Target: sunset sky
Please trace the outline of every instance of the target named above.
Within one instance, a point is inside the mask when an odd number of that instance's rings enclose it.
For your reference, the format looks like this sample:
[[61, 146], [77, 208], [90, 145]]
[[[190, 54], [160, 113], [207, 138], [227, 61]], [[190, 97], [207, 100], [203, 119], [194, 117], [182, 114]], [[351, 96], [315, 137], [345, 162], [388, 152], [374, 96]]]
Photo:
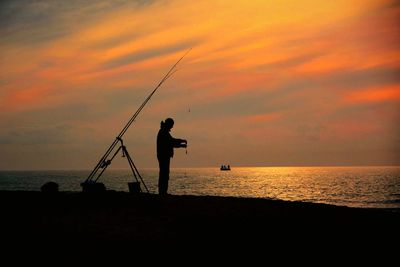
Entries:
[[[12, 0], [0, 2], [0, 169], [92, 169], [125, 124], [167, 71], [188, 49], [193, 48], [178, 67], [178, 72], [160, 88], [125, 135], [124, 140], [138, 168], [157, 167], [155, 140], [161, 121], [170, 116], [176, 120], [171, 135], [188, 140], [188, 155], [182, 149], [175, 152], [171, 167], [219, 167], [222, 163], [236, 166], [390, 165], [400, 165], [400, 5], [398, 1], [374, 0], [297, 1], [271, 0], [256, 1], [122, 0], [113, 1], [97, 0], [90, 1]], [[112, 165], [116, 168], [129, 167], [125, 161], [119, 159]]]

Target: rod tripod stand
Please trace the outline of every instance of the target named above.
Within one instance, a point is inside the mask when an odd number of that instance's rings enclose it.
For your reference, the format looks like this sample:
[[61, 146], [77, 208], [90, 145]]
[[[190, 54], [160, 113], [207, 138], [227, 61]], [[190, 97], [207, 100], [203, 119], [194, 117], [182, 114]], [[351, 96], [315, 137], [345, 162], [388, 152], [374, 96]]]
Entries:
[[120, 144], [120, 145], [116, 151], [111, 158], [112, 159], [105, 160], [102, 162], [99, 168], [102, 168], [102, 170], [94, 181], [95, 183], [99, 179], [104, 172], [118, 153], [122, 150], [122, 157], [126, 158], [127, 159], [133, 175], [137, 183], [136, 184], [137, 187], [134, 190], [141, 192], [140, 183], [141, 182], [146, 190], [147, 194], [149, 191], [133, 161], [126, 147], [123, 142], [122, 138], [118, 137], [116, 139]]

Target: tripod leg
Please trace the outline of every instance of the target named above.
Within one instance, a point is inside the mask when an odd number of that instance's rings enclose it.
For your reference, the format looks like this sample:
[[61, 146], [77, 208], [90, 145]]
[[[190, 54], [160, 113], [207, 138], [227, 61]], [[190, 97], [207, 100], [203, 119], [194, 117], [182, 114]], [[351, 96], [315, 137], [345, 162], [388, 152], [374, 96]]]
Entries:
[[136, 180], [137, 182], [138, 180], [137, 176], [139, 178], [143, 184], [148, 194], [149, 192], [149, 191], [140, 174], [138, 170], [133, 162], [133, 161], [130, 155], [126, 149], [125, 145], [123, 148], [126, 156], [127, 156], [127, 158], [133, 173]]
[[123, 146], [123, 152], [125, 155], [127, 159], [133, 174], [136, 181], [139, 182], [138, 177], [136, 173], [134, 165], [132, 160], [125, 146]]

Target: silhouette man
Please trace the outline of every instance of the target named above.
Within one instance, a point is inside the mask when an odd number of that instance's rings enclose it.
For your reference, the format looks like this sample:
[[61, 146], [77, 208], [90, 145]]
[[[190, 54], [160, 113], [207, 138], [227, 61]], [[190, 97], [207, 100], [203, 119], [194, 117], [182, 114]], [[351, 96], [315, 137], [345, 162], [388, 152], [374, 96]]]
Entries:
[[170, 131], [173, 127], [175, 121], [171, 118], [167, 118], [166, 120], [161, 122], [160, 129], [157, 136], [157, 156], [159, 164], [159, 174], [158, 189], [160, 195], [167, 195], [169, 178], [170, 168], [170, 160], [173, 156], [174, 152], [174, 148], [187, 147], [187, 141], [184, 139], [176, 139], [171, 136]]

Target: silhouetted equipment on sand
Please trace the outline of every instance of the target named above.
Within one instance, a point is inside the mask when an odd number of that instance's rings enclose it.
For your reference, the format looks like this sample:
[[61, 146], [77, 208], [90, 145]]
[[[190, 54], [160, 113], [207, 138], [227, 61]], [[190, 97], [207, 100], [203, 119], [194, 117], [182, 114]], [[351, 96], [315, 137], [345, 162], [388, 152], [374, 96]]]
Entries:
[[46, 193], [57, 193], [59, 190], [59, 185], [56, 183], [52, 181], [48, 182], [47, 182], [41, 186], [41, 192]]
[[[107, 150], [101, 158], [90, 174], [87, 178], [81, 185], [84, 192], [98, 192], [105, 191], [106, 189], [103, 183], [97, 182], [98, 180], [107, 168], [112, 162], [112, 161], [119, 152], [122, 151], [122, 157], [125, 157], [127, 159], [133, 174], [135, 181], [128, 184], [130, 193], [136, 193], [143, 192], [139, 184], [142, 183], [147, 193], [149, 193], [149, 191], [125, 146], [122, 138], [123, 136], [138, 116], [147, 103], [160, 86], [176, 72], [176, 67], [181, 60], [188, 54], [191, 49], [189, 49], [169, 70], [156, 87], [144, 101], [138, 109], [133, 115]], [[113, 154], [112, 153], [119, 143], [119, 146]], [[111, 158], [108, 157], [112, 154]]]

